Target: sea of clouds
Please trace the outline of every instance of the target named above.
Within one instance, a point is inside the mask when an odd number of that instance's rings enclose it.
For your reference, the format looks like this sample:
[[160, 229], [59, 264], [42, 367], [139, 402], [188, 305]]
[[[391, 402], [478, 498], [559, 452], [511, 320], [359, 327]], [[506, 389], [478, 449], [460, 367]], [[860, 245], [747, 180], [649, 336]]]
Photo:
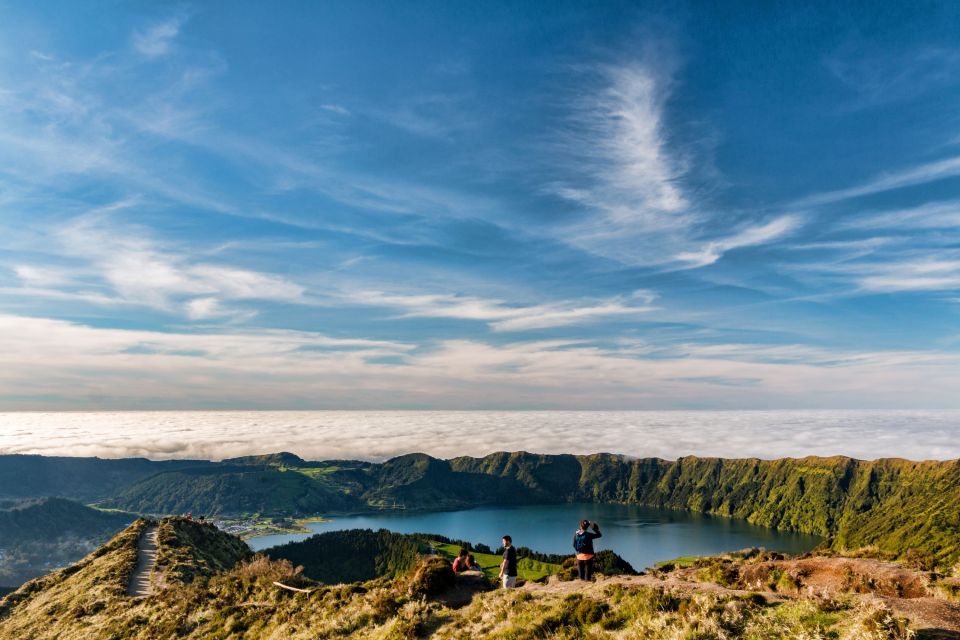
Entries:
[[287, 450], [307, 459], [345, 458], [379, 460], [410, 452], [424, 452], [438, 457], [481, 456], [491, 452], [523, 450], [544, 453], [616, 452], [632, 456], [672, 458], [686, 455], [769, 458], [814, 455], [844, 455], [861, 458], [900, 457], [919, 460], [960, 458], [960, 411], [636, 411], [632, 412], [498, 411], [272, 411], [123, 412], [0, 412], [0, 452], [76, 456], [218, 459]]

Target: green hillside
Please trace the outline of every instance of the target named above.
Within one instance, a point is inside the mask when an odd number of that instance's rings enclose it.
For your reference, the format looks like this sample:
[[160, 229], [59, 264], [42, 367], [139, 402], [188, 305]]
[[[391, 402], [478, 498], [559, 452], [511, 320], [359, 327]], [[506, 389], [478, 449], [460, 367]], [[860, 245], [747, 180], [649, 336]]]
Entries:
[[390, 532], [384, 529], [377, 531], [356, 529], [318, 534], [301, 541], [289, 543], [264, 550], [264, 554], [275, 560], [288, 560], [295, 566], [302, 566], [304, 575], [319, 582], [331, 584], [371, 580], [378, 577], [394, 578], [408, 572], [421, 554], [429, 553], [429, 546], [418, 537]]
[[[561, 567], [559, 563], [551, 563], [527, 557], [519, 556], [517, 563], [518, 577], [525, 580], [534, 581], [559, 573]], [[502, 555], [484, 553], [476, 551], [470, 551], [487, 577], [495, 580], [499, 574], [500, 565], [502, 561]], [[434, 541], [433, 546], [438, 554], [452, 562], [457, 556], [461, 547], [460, 543], [447, 543]]]
[[42, 498], [21, 501], [0, 510], [0, 548], [6, 548], [13, 545], [44, 539], [101, 537], [106, 533], [106, 539], [135, 520], [136, 516], [128, 513], [97, 510], [69, 500], [60, 498]]
[[[614, 502], [693, 511], [746, 520], [758, 525], [821, 535], [835, 551], [870, 546], [893, 557], [913, 556], [932, 566], [951, 567], [960, 561], [960, 461], [916, 462], [893, 459], [862, 461], [843, 457], [766, 460], [685, 457], [677, 460], [633, 459], [615, 455], [542, 455], [520, 452], [439, 460], [423, 454], [411, 454], [380, 463], [341, 460], [309, 462], [287, 453], [238, 459], [231, 463], [213, 463], [159, 473], [118, 488], [101, 504], [140, 513], [255, 514], [289, 516], [390, 509], [422, 511], [465, 508], [485, 504], [527, 504], [561, 502]], [[32, 468], [55, 474], [64, 459], [50, 459], [45, 463], [31, 462]], [[90, 494], [103, 489], [99, 481], [95, 486], [75, 490]], [[68, 462], [67, 469], [89, 468], [78, 462]], [[38, 479], [29, 477], [27, 484], [38, 485]]]
[[[462, 547], [467, 546], [489, 578], [497, 578], [502, 557], [494, 553], [474, 550], [469, 543], [449, 540], [442, 536], [430, 534], [400, 534], [384, 530], [355, 529], [318, 534], [304, 540], [264, 549], [263, 553], [275, 560], [288, 560], [295, 566], [303, 566], [303, 575], [326, 584], [331, 584], [369, 580], [380, 577], [396, 578], [410, 571], [421, 555], [436, 554], [452, 562]], [[538, 554], [528, 549], [519, 549], [518, 576], [527, 580], [538, 580], [560, 572], [565, 557]], [[634, 574], [633, 569], [629, 568], [621, 573]]]
[[78, 560], [136, 519], [135, 515], [119, 512], [103, 512], [63, 498], [44, 498], [9, 503], [0, 510], [0, 586], [16, 586], [28, 580]]
[[160, 472], [187, 467], [212, 466], [217, 463], [193, 460], [153, 461], [142, 458], [110, 459], [75, 457], [53, 457], [14, 454], [10, 455], [0, 455], [0, 498], [20, 499], [56, 496], [85, 501], [93, 501], [110, 496], [120, 487], [126, 486]]
[[672, 461], [657, 459], [633, 459], [607, 454], [584, 456], [541, 456], [522, 452], [451, 460], [453, 469], [469, 473], [487, 473], [517, 481], [536, 495], [551, 496], [553, 501], [617, 502], [695, 511], [747, 520], [757, 525], [822, 535], [836, 551], [874, 545], [882, 552], [901, 558], [909, 551], [930, 557], [935, 564], [948, 567], [960, 562], [960, 461], [920, 462], [892, 459], [864, 461], [841, 457], [767, 460], [751, 459], [715, 459], [690, 457]]
[[293, 471], [285, 471], [273, 466], [219, 465], [211, 468], [206, 467], [192, 468], [158, 474], [127, 487], [103, 502], [101, 506], [151, 514], [183, 514], [188, 513], [210, 515], [263, 514], [268, 515], [310, 515], [356, 507], [357, 503], [344, 493], [336, 491], [304, 474]]

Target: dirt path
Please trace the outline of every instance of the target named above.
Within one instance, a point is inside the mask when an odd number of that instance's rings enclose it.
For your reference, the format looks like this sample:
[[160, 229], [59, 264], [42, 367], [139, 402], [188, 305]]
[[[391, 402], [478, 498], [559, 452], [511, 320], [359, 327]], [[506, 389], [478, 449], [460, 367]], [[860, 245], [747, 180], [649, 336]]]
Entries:
[[154, 590], [152, 575], [156, 563], [157, 549], [157, 526], [149, 526], [141, 535], [138, 546], [138, 553], [137, 564], [127, 589], [127, 596], [136, 598], [145, 597], [153, 594]]

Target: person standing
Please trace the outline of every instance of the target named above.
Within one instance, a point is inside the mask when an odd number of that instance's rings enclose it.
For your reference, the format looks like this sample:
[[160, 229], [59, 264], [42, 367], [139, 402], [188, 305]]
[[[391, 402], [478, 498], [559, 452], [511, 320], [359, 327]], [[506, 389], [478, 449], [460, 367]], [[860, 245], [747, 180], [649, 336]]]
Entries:
[[502, 584], [504, 588], [515, 588], [517, 579], [517, 557], [516, 550], [512, 544], [512, 538], [508, 535], [504, 535], [502, 541], [504, 549], [503, 558], [500, 568], [500, 572], [499, 576], [502, 580]]
[[[575, 533], [573, 539], [573, 546], [576, 553], [578, 577], [583, 580], [587, 581], [592, 580], [594, 559], [595, 553], [592, 540], [602, 537], [599, 526], [596, 522], [592, 523], [589, 520], [585, 519], [580, 522], [579, 528]], [[593, 531], [589, 531], [592, 527]]]

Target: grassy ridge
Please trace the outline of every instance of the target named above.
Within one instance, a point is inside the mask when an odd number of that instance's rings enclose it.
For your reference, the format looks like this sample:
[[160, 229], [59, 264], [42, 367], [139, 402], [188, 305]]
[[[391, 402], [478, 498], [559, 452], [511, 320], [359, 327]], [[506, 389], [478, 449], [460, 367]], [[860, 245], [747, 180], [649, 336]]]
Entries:
[[[620, 584], [586, 586], [578, 593], [552, 589], [487, 591], [481, 583], [469, 598], [449, 604], [442, 598], [427, 598], [415, 579], [416, 571], [393, 580], [383, 578], [359, 584], [320, 586], [301, 576], [286, 560], [228, 558], [239, 540], [196, 523], [177, 518], [160, 523], [170, 531], [159, 540], [162, 556], [170, 540], [180, 541], [184, 559], [222, 555], [231, 564], [197, 581], [164, 580], [166, 587], [151, 597], [135, 601], [125, 596], [125, 586], [136, 562], [137, 539], [146, 523], [140, 520], [104, 547], [73, 567], [29, 584], [0, 601], [0, 640], [131, 640], [139, 638], [185, 638], [196, 640], [279, 638], [294, 640], [329, 638], [399, 640], [429, 637], [439, 640], [473, 638], [484, 640], [534, 640], [545, 638], [612, 640], [619, 638], [791, 638], [863, 640], [906, 640], [909, 636], [905, 623], [879, 602], [805, 599], [770, 606], [764, 598], [713, 593], [689, 594], [657, 587]], [[275, 587], [275, 581], [306, 588], [311, 593], [295, 593]], [[202, 562], [195, 565], [196, 575], [203, 574]]]

